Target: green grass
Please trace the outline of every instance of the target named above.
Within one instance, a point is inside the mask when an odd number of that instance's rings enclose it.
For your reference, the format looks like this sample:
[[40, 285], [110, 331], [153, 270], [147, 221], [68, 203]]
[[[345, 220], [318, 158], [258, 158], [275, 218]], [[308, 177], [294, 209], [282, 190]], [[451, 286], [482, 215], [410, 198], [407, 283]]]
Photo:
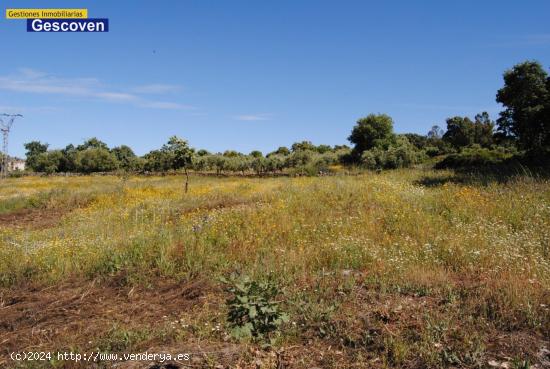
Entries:
[[[192, 177], [189, 194], [184, 194], [182, 177], [132, 177], [125, 181], [117, 177], [37, 178], [10, 179], [10, 185], [22, 189], [0, 199], [0, 213], [28, 207], [49, 208], [61, 206], [72, 210], [52, 226], [40, 229], [25, 227], [0, 229], [0, 281], [6, 288], [31, 282], [52, 286], [74, 278], [105, 281], [122, 275], [127, 287], [154, 285], [157, 280], [188, 280], [205, 279], [216, 286], [219, 277], [237, 271], [259, 281], [271, 277], [282, 289], [283, 306], [291, 318], [278, 342], [282, 346], [311, 340], [344, 348], [349, 362], [360, 360], [390, 367], [441, 367], [446, 366], [481, 367], [487, 362], [487, 346], [499, 332], [524, 332], [535, 340], [550, 330], [550, 182], [522, 175], [505, 181], [470, 181], [449, 171], [400, 170], [375, 174], [313, 178], [228, 178]], [[219, 332], [195, 330], [191, 337], [220, 341]], [[215, 308], [218, 318], [206, 321], [226, 327], [223, 317], [226, 307]], [[171, 341], [190, 338], [189, 328], [169, 335]], [[200, 326], [207, 317], [188, 316]], [[132, 336], [131, 347], [139, 347], [140, 336]]]

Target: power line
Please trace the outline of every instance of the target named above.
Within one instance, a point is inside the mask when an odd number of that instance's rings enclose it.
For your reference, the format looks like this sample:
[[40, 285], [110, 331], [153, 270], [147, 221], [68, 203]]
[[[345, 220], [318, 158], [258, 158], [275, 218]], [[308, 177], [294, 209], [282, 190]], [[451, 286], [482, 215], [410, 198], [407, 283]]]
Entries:
[[7, 114], [3, 113], [5, 114], [0, 114], [0, 130], [2, 133], [3, 138], [3, 142], [2, 153], [3, 153], [2, 160], [2, 164], [0, 172], [0, 178], [5, 178], [7, 175], [7, 173], [10, 169], [10, 159], [8, 151], [8, 146], [9, 134], [14, 122], [17, 117], [24, 117], [20, 114]]

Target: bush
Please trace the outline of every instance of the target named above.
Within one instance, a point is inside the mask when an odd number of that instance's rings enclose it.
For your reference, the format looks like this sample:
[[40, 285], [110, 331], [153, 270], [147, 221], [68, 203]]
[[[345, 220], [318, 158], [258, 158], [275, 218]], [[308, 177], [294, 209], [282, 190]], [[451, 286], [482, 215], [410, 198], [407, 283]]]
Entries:
[[438, 148], [433, 146], [429, 146], [424, 149], [425, 154], [429, 157], [433, 157], [437, 156], [441, 154], [441, 150]]
[[485, 167], [499, 164], [514, 156], [514, 153], [502, 148], [494, 148], [492, 149], [482, 148], [477, 145], [472, 146], [464, 149], [459, 153], [449, 155], [435, 165], [436, 169], [466, 168], [481, 167]]
[[380, 148], [376, 148], [363, 152], [361, 156], [362, 164], [369, 169], [390, 169], [405, 168], [422, 161], [425, 155], [409, 142], [407, 138], [402, 136], [397, 138], [396, 143], [393, 145], [389, 146], [387, 150]]
[[145, 171], [154, 172], [164, 172], [172, 169], [173, 155], [170, 153], [160, 150], [154, 150], [144, 155], [144, 162], [143, 167]]
[[231, 280], [221, 279], [228, 286], [227, 291], [231, 293], [232, 297], [226, 301], [229, 309], [227, 319], [232, 328], [232, 334], [236, 339], [250, 338], [257, 340], [265, 340], [271, 337], [273, 333], [277, 331], [282, 324], [288, 320], [288, 316], [280, 310], [279, 302], [274, 299], [279, 294], [279, 290], [272, 280], [268, 280], [263, 282], [256, 282], [245, 276], [237, 279], [234, 276]]
[[76, 157], [76, 162], [77, 170], [82, 173], [105, 172], [109, 172], [117, 169], [118, 165], [116, 157], [106, 149], [102, 148], [89, 148], [82, 151], [79, 151]]

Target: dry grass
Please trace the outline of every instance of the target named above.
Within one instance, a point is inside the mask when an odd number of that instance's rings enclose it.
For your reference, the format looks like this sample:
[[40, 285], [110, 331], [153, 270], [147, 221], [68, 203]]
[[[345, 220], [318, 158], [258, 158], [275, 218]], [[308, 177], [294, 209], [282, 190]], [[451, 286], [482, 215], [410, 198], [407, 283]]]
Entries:
[[[285, 308], [293, 317], [271, 352], [250, 350], [247, 344], [224, 360], [213, 356], [204, 362], [255, 367], [259, 359], [266, 368], [281, 365], [296, 367], [485, 367], [489, 359], [504, 362], [529, 359], [531, 363], [545, 363], [539, 352], [548, 342], [550, 327], [550, 182], [524, 177], [481, 185], [457, 180], [453, 173], [409, 170], [346, 177], [253, 179], [192, 177], [190, 193], [184, 195], [182, 177], [64, 177], [11, 179], [0, 184], [0, 256], [1, 310], [11, 312], [0, 317], [0, 342], [10, 348], [31, 348], [29, 328], [35, 325], [48, 333], [47, 339], [35, 340], [31, 347], [55, 350], [69, 347], [80, 350], [136, 350], [197, 344], [207, 347], [237, 345], [226, 333], [224, 294], [218, 287], [218, 277], [237, 270], [259, 280], [270, 274], [283, 288]], [[192, 298], [201, 309], [182, 309], [190, 298], [176, 294], [158, 319], [172, 322], [153, 328], [145, 313], [109, 313], [109, 303], [118, 308], [131, 304], [158, 306], [154, 292], [159, 286], [187, 284], [205, 280], [209, 291]], [[91, 282], [95, 289], [80, 300], [84, 304], [93, 303], [95, 296], [103, 296], [97, 312], [82, 316], [57, 311], [56, 319], [36, 315], [55, 298], [68, 304]], [[15, 214], [28, 212], [60, 214], [55, 221], [37, 227], [18, 220]], [[51, 288], [49, 298], [30, 297], [33, 291]], [[72, 324], [71, 334], [52, 328]], [[113, 288], [117, 290], [104, 296], [96, 290]], [[95, 323], [91, 333], [83, 321]], [[136, 301], [131, 291], [141, 291]], [[12, 311], [28, 312], [13, 316]], [[69, 282], [79, 286], [64, 287]]]

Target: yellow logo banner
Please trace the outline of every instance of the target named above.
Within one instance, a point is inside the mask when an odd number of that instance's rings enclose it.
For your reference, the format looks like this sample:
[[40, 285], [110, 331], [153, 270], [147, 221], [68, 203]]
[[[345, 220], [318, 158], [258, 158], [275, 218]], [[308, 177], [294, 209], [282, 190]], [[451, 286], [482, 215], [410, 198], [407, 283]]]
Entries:
[[27, 19], [31, 18], [54, 19], [73, 19], [88, 18], [88, 9], [6, 9], [6, 19]]

